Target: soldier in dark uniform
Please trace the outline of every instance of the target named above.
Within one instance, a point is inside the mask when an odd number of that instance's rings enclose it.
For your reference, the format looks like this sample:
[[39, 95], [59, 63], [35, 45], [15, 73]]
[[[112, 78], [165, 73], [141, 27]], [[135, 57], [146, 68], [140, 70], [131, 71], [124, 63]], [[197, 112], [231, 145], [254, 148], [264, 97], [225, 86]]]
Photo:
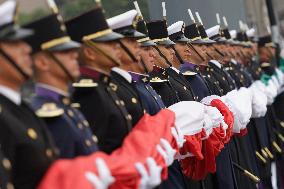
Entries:
[[[66, 22], [67, 30], [72, 39], [79, 42], [83, 42], [79, 55], [81, 79], [78, 83], [74, 83], [75, 91], [73, 97], [75, 102], [81, 104], [80, 109], [85, 116], [90, 125], [91, 128], [98, 138], [98, 143], [100, 150], [109, 153], [121, 146], [124, 137], [129, 133], [132, 128], [132, 118], [125, 107], [126, 102], [119, 98], [117, 94], [118, 86], [112, 82], [111, 83], [110, 76], [111, 68], [121, 64], [117, 57], [120, 57], [120, 52], [118, 48], [117, 40], [122, 38], [123, 36], [111, 30], [108, 25], [104, 16], [102, 8], [98, 7], [87, 12]], [[96, 20], [96, 22], [90, 25], [90, 20]]]
[[[175, 53], [172, 47], [175, 43], [168, 38], [167, 24], [165, 20], [160, 20], [158, 21], [148, 22], [147, 25], [148, 30], [150, 39], [156, 42], [158, 46], [155, 49], [156, 56], [155, 57], [155, 63], [159, 68], [157, 73], [155, 69], [152, 74], [153, 82], [156, 77], [158, 78], [162, 75], [169, 83], [171, 87], [176, 93], [178, 100], [185, 101], [196, 100], [196, 97], [190, 85], [184, 76], [176, 68], [171, 65], [174, 59]], [[160, 90], [163, 89], [158, 87], [160, 86], [153, 85], [153, 87], [164, 100], [163, 95], [167, 95], [166, 91]]]
[[[33, 55], [36, 86], [35, 91], [35, 95], [32, 99], [31, 104], [38, 116], [44, 119], [59, 151], [61, 158], [71, 158], [82, 155], [87, 155], [98, 150], [96, 145], [97, 139], [90, 129], [87, 121], [79, 110], [75, 109], [70, 102], [70, 98], [69, 87], [71, 83], [79, 77], [79, 69], [77, 61], [78, 55], [77, 51], [80, 47], [79, 43], [72, 41], [66, 33], [65, 26], [57, 19], [61, 16], [57, 14], [52, 14], [52, 15], [42, 18], [27, 25], [26, 28], [32, 29], [34, 31], [34, 35], [27, 40], [33, 49]], [[53, 44], [54, 39], [58, 41], [58, 43]], [[46, 33], [47, 27], [49, 27], [49, 33]], [[54, 26], [50, 28], [50, 25]]]
[[111, 75], [111, 80], [117, 87], [117, 93], [119, 98], [126, 102], [125, 106], [131, 117], [132, 122], [132, 126], [135, 126], [136, 124], [144, 114], [145, 110], [141, 101], [137, 90], [135, 86], [131, 76], [128, 72], [129, 71], [135, 72], [137, 64], [140, 64], [141, 59], [140, 54], [141, 48], [140, 50], [139, 43], [135, 41], [146, 36], [142, 33], [138, 32], [133, 26], [136, 25], [137, 21], [138, 14], [136, 10], [132, 10], [108, 19], [107, 21], [109, 25], [114, 31], [123, 35], [124, 37], [118, 42], [120, 46], [121, 55], [120, 59], [121, 63], [121, 66], [112, 68]]
[[[32, 71], [31, 67], [32, 63], [29, 55], [31, 52], [31, 48], [22, 40], [32, 34], [31, 30], [23, 29], [15, 25], [15, 20], [3, 19], [7, 22], [0, 24], [0, 60], [1, 64], [0, 85], [0, 107], [1, 105], [0, 121], [1, 125], [0, 130], [0, 143], [2, 147], [1, 149], [5, 156], [10, 160], [9, 167], [11, 167], [11, 182], [14, 184], [15, 188], [36, 188], [37, 185], [45, 172], [56, 157], [56, 151], [52, 142], [51, 138], [44, 122], [38, 118], [26, 103], [22, 101], [19, 92], [18, 92], [22, 84], [32, 75]], [[16, 2], [14, 1], [8, 1], [3, 5], [8, 9], [0, 13], [0, 14], [5, 13], [8, 15], [1, 15], [1, 17], [15, 18]]]

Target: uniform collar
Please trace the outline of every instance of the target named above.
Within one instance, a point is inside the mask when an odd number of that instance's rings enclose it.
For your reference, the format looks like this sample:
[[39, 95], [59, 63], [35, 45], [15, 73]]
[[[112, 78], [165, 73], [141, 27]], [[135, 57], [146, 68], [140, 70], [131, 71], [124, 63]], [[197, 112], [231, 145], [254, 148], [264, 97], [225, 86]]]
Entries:
[[69, 98], [69, 94], [62, 90], [52, 86], [45, 84], [41, 83], [37, 83], [39, 84], [36, 84], [35, 91], [38, 96], [41, 96], [48, 97], [54, 100], [59, 101], [60, 101], [65, 98]]
[[0, 93], [7, 98], [17, 105], [20, 105], [21, 103], [21, 96], [19, 92], [12, 89], [8, 87], [1, 85], [0, 86]]
[[195, 64], [189, 62], [185, 62], [185, 63], [181, 65], [180, 70], [195, 70], [196, 66]]
[[210, 60], [210, 62], [216, 66], [221, 69], [222, 67], [221, 63], [216, 60]]
[[120, 75], [130, 83], [132, 82], [132, 78], [130, 74], [126, 71], [117, 67], [113, 67], [115, 68], [112, 68], [112, 71]]
[[131, 76], [133, 81], [135, 82], [144, 81], [142, 82], [147, 82], [149, 79], [149, 75], [139, 73], [133, 72], [129, 72], [129, 73]]
[[174, 67], [170, 67], [171, 69], [175, 71], [175, 72], [179, 74], [181, 72], [179, 70]]

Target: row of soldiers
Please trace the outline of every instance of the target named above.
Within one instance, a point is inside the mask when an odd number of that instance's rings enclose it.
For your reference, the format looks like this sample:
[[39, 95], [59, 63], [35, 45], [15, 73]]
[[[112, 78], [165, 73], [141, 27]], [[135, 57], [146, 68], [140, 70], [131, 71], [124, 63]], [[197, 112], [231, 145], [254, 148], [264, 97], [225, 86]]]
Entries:
[[[189, 21], [178, 21], [167, 27], [165, 2], [162, 6], [164, 19], [145, 22], [136, 1], [134, 9], [106, 20], [101, 4], [85, 13], [64, 22], [55, 3], [49, 0], [48, 4], [54, 13], [20, 27], [16, 24], [17, 4], [14, 0], [7, 0], [0, 7], [0, 159], [0, 188], [54, 188], [137, 188], [144, 189], [157, 188], [184, 189], [189, 188], [204, 189], [273, 188], [274, 180], [279, 188], [284, 187], [282, 147], [284, 140], [283, 94], [281, 90], [284, 81], [283, 68], [277, 57], [277, 47], [272, 41], [270, 35], [256, 39], [253, 29], [248, 30], [243, 23], [239, 31], [230, 31], [226, 19], [221, 24], [219, 16], [217, 25], [206, 30], [198, 13], [195, 18], [189, 9]], [[30, 77], [35, 82], [34, 94], [29, 103], [22, 99], [19, 90]], [[147, 154], [158, 152], [159, 154], [146, 159]], [[164, 130], [170, 132], [162, 137], [158, 135]], [[139, 180], [134, 179], [134, 174], [139, 175]], [[163, 140], [168, 137], [176, 140]]]

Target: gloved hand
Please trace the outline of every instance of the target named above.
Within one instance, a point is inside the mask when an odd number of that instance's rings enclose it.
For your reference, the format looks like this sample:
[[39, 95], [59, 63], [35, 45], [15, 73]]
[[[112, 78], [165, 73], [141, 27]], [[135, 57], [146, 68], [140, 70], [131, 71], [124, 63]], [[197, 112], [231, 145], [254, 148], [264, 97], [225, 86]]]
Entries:
[[95, 162], [97, 169], [98, 173], [98, 177], [95, 173], [91, 172], [86, 172], [85, 175], [86, 178], [93, 187], [97, 189], [107, 189], [115, 180], [113, 176], [112, 178], [110, 171], [107, 166], [104, 160], [100, 158], [97, 158]]
[[269, 105], [271, 105], [274, 101], [274, 100], [277, 95], [277, 88], [274, 83], [273, 80], [269, 80], [268, 83], [265, 88], [266, 95], [268, 96], [269, 100]]
[[267, 88], [265, 84], [261, 81], [257, 80], [259, 81], [255, 81], [254, 84], [257, 88], [259, 90], [266, 95], [267, 99], [267, 105], [271, 105], [272, 104], [274, 100], [274, 96], [273, 91], [266, 90], [268, 89]]
[[283, 86], [284, 82], [284, 75], [282, 71], [278, 68], [275, 69], [275, 70], [277, 77], [277, 78], [279, 82], [281, 87]]
[[255, 81], [249, 88], [251, 91], [253, 95], [252, 104], [252, 118], [257, 118], [265, 116], [265, 115], [267, 111], [267, 106], [266, 108], [267, 102], [267, 97], [263, 91], [264, 90], [259, 89]]
[[240, 130], [245, 129], [247, 124], [249, 123], [252, 113], [252, 95], [251, 91], [246, 88], [243, 87], [238, 90], [234, 90], [228, 93], [224, 96], [222, 96], [223, 101], [229, 108], [232, 113], [233, 111], [235, 123], [234, 124], [233, 131], [236, 133], [240, 133]]
[[165, 161], [167, 166], [170, 166], [174, 161], [176, 153], [177, 153], [176, 150], [173, 149], [167, 140], [163, 139], [161, 139], [160, 144], [157, 145], [157, 150], [162, 157], [163, 157]]
[[143, 164], [139, 162], [135, 164], [135, 166], [141, 177], [139, 188], [140, 189], [150, 189], [154, 188], [160, 184], [161, 182], [161, 177], [162, 167], [158, 166], [154, 159], [150, 157], [148, 159], [147, 157], [146, 163], [149, 170], [149, 174], [147, 171], [147, 170]]
[[[190, 136], [194, 135], [198, 133], [202, 132], [203, 126], [204, 109], [204, 105], [198, 102], [192, 101], [184, 101], [175, 104], [167, 108], [170, 110], [174, 112], [175, 112], [176, 118], [175, 122], [175, 126], [180, 129], [185, 136], [189, 135]], [[192, 110], [194, 111], [189, 111], [189, 107]]]
[[184, 136], [184, 135], [179, 127], [172, 127], [171, 130], [171, 132], [177, 143], [179, 148], [181, 148], [183, 145], [185, 141]]

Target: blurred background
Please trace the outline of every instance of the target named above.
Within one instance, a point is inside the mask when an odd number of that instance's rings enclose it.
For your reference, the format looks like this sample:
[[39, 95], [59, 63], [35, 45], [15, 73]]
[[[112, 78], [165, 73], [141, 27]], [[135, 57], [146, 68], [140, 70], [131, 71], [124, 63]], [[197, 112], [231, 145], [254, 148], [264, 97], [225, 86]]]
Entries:
[[[276, 31], [279, 39], [284, 35], [284, 0], [137, 0], [144, 15], [147, 20], [161, 19], [162, 15], [161, 2], [166, 1], [167, 12], [168, 16], [168, 25], [179, 20], [189, 21], [189, 17], [187, 11], [189, 7], [193, 12], [198, 11], [202, 17], [204, 25], [208, 28], [217, 24], [215, 15], [218, 13], [222, 16], [226, 16], [230, 27], [230, 29], [239, 29], [239, 20], [241, 20], [248, 24], [249, 28], [253, 27], [256, 29], [259, 36], [265, 35], [271, 32], [271, 25], [277, 25], [277, 28], [272, 29], [275, 34]], [[19, 0], [21, 6], [20, 8], [19, 21], [23, 24], [50, 13], [48, 9], [47, 10], [45, 0]], [[55, 0], [59, 7], [64, 19], [67, 20], [90, 9], [95, 5], [94, 0]], [[134, 8], [133, 4], [133, 0], [102, 0], [102, 2], [107, 18], [113, 16], [117, 15], [126, 11]], [[273, 16], [275, 17], [274, 21], [271, 21], [269, 14], [268, 7], [273, 9]], [[0, 2], [4, 2], [6, 0], [0, 0]]]

